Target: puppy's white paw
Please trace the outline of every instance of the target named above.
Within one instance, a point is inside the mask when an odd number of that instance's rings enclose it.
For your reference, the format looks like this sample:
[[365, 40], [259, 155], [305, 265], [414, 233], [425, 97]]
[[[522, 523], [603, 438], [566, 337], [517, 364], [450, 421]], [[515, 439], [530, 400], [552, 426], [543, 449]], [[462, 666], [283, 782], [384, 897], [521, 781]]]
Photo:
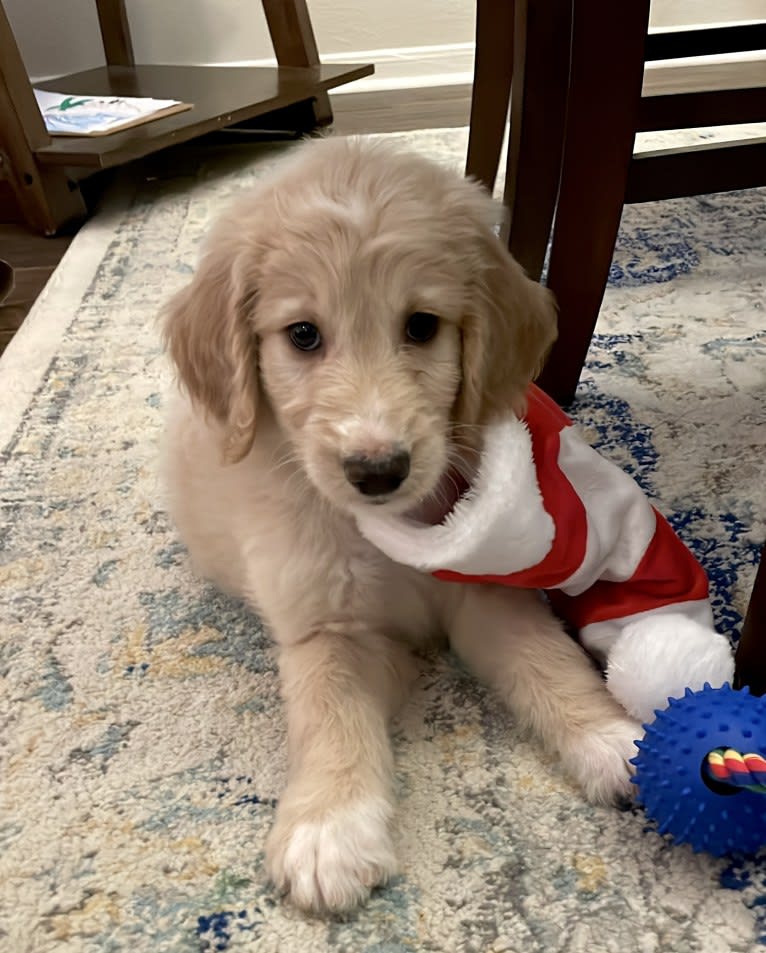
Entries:
[[341, 912], [351, 910], [365, 900], [374, 886], [384, 883], [396, 870], [396, 861], [389, 831], [392, 807], [384, 798], [370, 798], [327, 809], [312, 816], [310, 812], [284, 811], [278, 815], [267, 846], [267, 861], [272, 881], [301, 909], [313, 912]]
[[570, 773], [580, 784], [590, 802], [596, 804], [612, 804], [619, 801], [632, 799], [635, 792], [631, 779], [635, 770], [629, 762], [637, 753], [635, 742], [643, 736], [642, 728], [638, 723], [626, 718], [616, 718], [572, 736], [562, 754], [565, 765]]

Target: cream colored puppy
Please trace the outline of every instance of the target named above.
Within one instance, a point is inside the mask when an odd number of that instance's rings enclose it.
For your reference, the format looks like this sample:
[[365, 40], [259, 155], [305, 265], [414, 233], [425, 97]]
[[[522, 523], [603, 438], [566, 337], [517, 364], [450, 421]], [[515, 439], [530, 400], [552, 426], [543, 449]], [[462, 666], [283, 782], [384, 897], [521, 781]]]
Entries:
[[269, 874], [300, 908], [340, 912], [356, 905], [397, 867], [390, 829], [395, 810], [388, 725], [413, 676], [412, 651], [442, 638], [559, 757], [591, 801], [603, 803], [628, 794], [633, 739], [641, 733], [607, 692], [597, 671], [534, 592], [442, 582], [393, 563], [365, 540], [356, 528], [355, 513], [374, 505], [400, 513], [438, 501], [438, 486], [449, 466], [460, 468], [481, 445], [482, 427], [496, 415], [523, 412], [525, 390], [555, 336], [555, 311], [547, 292], [526, 277], [492, 232], [496, 208], [480, 187], [427, 160], [359, 141], [331, 139], [304, 144], [270, 179], [241, 197], [213, 228], [194, 279], [168, 306], [165, 335], [184, 391], [170, 417], [166, 465], [173, 515], [199, 572], [246, 599], [267, 622], [277, 644], [288, 728], [288, 779], [268, 845]]

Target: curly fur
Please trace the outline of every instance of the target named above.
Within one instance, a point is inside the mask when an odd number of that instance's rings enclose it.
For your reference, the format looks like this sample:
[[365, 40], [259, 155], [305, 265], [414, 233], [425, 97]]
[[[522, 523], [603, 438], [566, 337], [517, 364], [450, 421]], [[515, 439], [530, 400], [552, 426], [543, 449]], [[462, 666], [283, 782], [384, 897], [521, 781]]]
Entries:
[[[173, 514], [199, 571], [248, 600], [267, 622], [277, 644], [288, 727], [289, 774], [267, 850], [271, 876], [299, 907], [316, 911], [347, 911], [394, 871], [392, 757], [386, 725], [404, 696], [414, 671], [411, 650], [444, 639], [558, 755], [592, 800], [603, 803], [629, 794], [629, 760], [639, 730], [607, 693], [602, 678], [534, 593], [446, 583], [391, 562], [362, 538], [353, 517], [365, 507], [381, 505], [397, 513], [439, 502], [445, 472], [469, 467], [487, 421], [523, 410], [525, 392], [555, 336], [555, 309], [547, 292], [527, 278], [493, 233], [496, 206], [478, 185], [422, 158], [354, 140], [330, 139], [306, 143], [265, 182], [240, 198], [213, 226], [193, 281], [167, 306], [165, 332], [182, 387], [169, 423], [165, 461]], [[373, 502], [348, 481], [342, 462], [353, 455], [374, 458], [405, 447], [411, 468], [400, 488]], [[408, 314], [425, 311], [439, 316], [438, 332], [428, 343], [414, 344], [404, 334]], [[322, 333], [322, 346], [309, 354], [293, 347], [286, 328], [310, 320]]]

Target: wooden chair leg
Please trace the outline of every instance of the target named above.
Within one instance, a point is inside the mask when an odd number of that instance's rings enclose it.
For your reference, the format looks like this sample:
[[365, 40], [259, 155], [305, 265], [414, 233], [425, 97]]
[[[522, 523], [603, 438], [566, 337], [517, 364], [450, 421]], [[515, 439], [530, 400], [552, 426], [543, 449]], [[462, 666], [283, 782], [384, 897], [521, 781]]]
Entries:
[[510, 129], [504, 200], [509, 216], [505, 235], [510, 251], [533, 279], [540, 280], [558, 193], [563, 147], [569, 73], [573, 0], [515, 0], [514, 42]]
[[466, 175], [475, 178], [492, 191], [496, 180], [505, 129], [513, 70], [513, 48], [514, 0], [476, 0], [476, 40]]
[[34, 151], [51, 143], [37, 104], [17, 45], [4, 9], [0, 2], [0, 176], [9, 182], [13, 198], [25, 221], [30, 227], [45, 234], [52, 234], [68, 221], [84, 217], [86, 213], [85, 203], [77, 187], [69, 183], [64, 170], [39, 168]]
[[101, 35], [107, 65], [129, 67], [135, 64], [131, 37], [125, 4], [125, 0], [96, 0]]
[[[314, 67], [319, 65], [319, 55], [306, 0], [262, 0], [263, 7], [272, 43], [279, 66], [288, 67]], [[314, 118], [317, 125], [326, 125], [332, 122], [333, 115], [328, 94], [321, 90], [314, 98]]]
[[736, 654], [736, 682], [737, 687], [748, 686], [753, 693], [759, 695], [766, 695], [766, 547], [764, 547], [761, 558]]
[[611, 0], [592, 0], [575, 6], [572, 39], [572, 59], [563, 162], [547, 284], [555, 293], [559, 306], [559, 336], [538, 382], [560, 404], [572, 401], [593, 332], [606, 285], [620, 220], [639, 111], [650, 0], [635, 0], [628, 4], [616, 4]]

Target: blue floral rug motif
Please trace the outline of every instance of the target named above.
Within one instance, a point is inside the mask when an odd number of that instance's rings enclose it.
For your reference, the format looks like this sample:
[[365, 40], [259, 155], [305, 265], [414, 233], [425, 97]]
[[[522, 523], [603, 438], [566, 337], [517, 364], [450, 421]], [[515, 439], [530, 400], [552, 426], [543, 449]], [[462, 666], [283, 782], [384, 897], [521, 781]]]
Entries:
[[[82, 232], [0, 365], [0, 720], [0, 951], [11, 953], [410, 953], [666, 953], [751, 953], [766, 944], [766, 866], [757, 859], [712, 860], [650, 833], [640, 812], [592, 808], [532, 741], [523, 737], [497, 700], [447, 657], [433, 658], [393, 728], [400, 804], [396, 835], [402, 873], [353, 917], [329, 921], [306, 918], [283, 904], [263, 874], [263, 849], [285, 774], [285, 728], [268, 633], [244, 606], [194, 577], [163, 507], [156, 465], [169, 372], [156, 332], [157, 308], [191, 273], [201, 235], [220, 206], [281, 159], [285, 146], [209, 155], [187, 177], [123, 184]], [[642, 482], [710, 573], [718, 625], [736, 639], [764, 533], [763, 448], [766, 444], [766, 190], [756, 190], [626, 208], [604, 305], [573, 415], [588, 437]], [[466, 130], [437, 130], [399, 136], [413, 148], [460, 168], [467, 143]]]

